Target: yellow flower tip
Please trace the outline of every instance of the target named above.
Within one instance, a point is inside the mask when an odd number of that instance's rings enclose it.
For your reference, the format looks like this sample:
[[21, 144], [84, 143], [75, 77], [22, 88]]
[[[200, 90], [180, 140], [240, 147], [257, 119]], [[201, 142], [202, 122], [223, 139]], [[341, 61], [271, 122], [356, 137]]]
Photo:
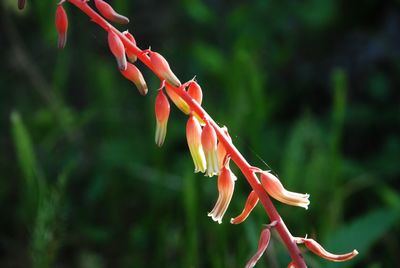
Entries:
[[224, 167], [221, 172], [218, 178], [218, 189], [219, 195], [216, 203], [212, 211], [207, 214], [213, 220], [221, 224], [224, 215], [229, 205], [233, 195], [236, 177], [233, 173], [228, 167]]
[[211, 176], [217, 175], [219, 174], [219, 170], [220, 170], [218, 162], [217, 147], [217, 137], [214, 129], [210, 124], [206, 124], [203, 129], [202, 131], [201, 138], [201, 142], [204, 152], [206, 160], [207, 166], [206, 176], [213, 177]]
[[159, 90], [155, 103], [156, 127], [155, 140], [156, 144], [160, 147], [162, 146], [165, 140], [166, 135], [167, 131], [167, 127], [170, 110], [170, 106], [167, 98], [163, 92], [162, 90]]
[[186, 127], [186, 134], [188, 146], [195, 166], [195, 172], [205, 172], [206, 170], [206, 162], [205, 155], [202, 148], [201, 141], [201, 134], [202, 130], [200, 124], [197, 119], [193, 116], [191, 115], [188, 120]]
[[303, 194], [289, 191], [285, 189], [277, 177], [272, 174], [268, 172], [261, 172], [261, 183], [264, 188], [270, 196], [277, 200], [281, 202], [289, 205], [302, 207], [308, 210], [308, 206], [310, 203], [308, 194]]

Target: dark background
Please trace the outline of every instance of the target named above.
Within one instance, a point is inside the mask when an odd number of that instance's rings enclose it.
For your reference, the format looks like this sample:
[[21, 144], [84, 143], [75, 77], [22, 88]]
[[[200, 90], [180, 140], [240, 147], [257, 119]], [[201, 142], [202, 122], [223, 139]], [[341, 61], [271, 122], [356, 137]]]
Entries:
[[[0, 4], [0, 216], [0, 267], [242, 267], [256, 250], [262, 225], [269, 222], [259, 205], [244, 224], [232, 226], [228, 220], [241, 212], [250, 187], [235, 168], [238, 178], [234, 197], [221, 225], [216, 224], [207, 216], [217, 197], [216, 181], [193, 173], [193, 165], [186, 145], [185, 130], [186, 118], [173, 106], [166, 143], [160, 150], [154, 143], [154, 99], [158, 83], [156, 77], [140, 64], [150, 89], [147, 97], [140, 96], [132, 84], [120, 75], [106, 42], [106, 33], [70, 4], [66, 6], [70, 24], [67, 46], [63, 51], [57, 50], [54, 23], [55, 1], [28, 1], [25, 11], [17, 11], [15, 0], [2, 0]], [[151, 47], [165, 56], [180, 79], [185, 82], [196, 75], [204, 94], [203, 104], [217, 122], [228, 126], [234, 142], [250, 162], [268, 170], [263, 160], [277, 173], [288, 189], [311, 194], [311, 205], [308, 211], [274, 202], [293, 235], [314, 237], [330, 251], [341, 253], [357, 248], [361, 255], [349, 263], [333, 264], [305, 252], [309, 267], [395, 267], [400, 265], [400, 196], [399, 187], [400, 165], [400, 1], [367, 0], [363, 1], [333, 0], [230, 1], [224, 0], [140, 1], [114, 0], [113, 7], [132, 18], [129, 29], [142, 49]], [[275, 233], [270, 246], [257, 267], [286, 267], [290, 259]]]

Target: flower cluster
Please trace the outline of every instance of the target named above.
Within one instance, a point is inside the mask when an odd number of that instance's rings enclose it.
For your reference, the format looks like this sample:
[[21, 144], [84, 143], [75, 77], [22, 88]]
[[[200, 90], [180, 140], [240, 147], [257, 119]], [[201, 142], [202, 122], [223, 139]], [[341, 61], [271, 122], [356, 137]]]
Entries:
[[[324, 258], [334, 261], [346, 261], [357, 255], [356, 249], [348, 254], [335, 255], [326, 251], [313, 239], [292, 237], [270, 200], [269, 197], [288, 205], [301, 207], [307, 209], [310, 203], [308, 194], [298, 193], [286, 190], [278, 177], [269, 172], [250, 166], [233, 144], [227, 128], [218, 126], [202, 107], [203, 93], [199, 84], [194, 79], [182, 84], [172, 70], [167, 60], [159, 53], [149, 49], [143, 50], [138, 48], [134, 36], [127, 31], [121, 33], [109, 23], [128, 24], [129, 19], [115, 11], [111, 5], [102, 0], [94, 0], [94, 5], [99, 13], [93, 10], [88, 4], [88, 0], [60, 0], [56, 10], [55, 22], [58, 35], [58, 48], [64, 48], [67, 40], [68, 18], [63, 6], [64, 2], [70, 2], [89, 16], [96, 23], [106, 30], [108, 34], [108, 46], [117, 63], [117, 67], [122, 75], [136, 86], [140, 94], [144, 96], [148, 93], [148, 88], [145, 80], [140, 70], [135, 66], [135, 62], [139, 59], [159, 77], [161, 82], [155, 101], [155, 117], [156, 121], [155, 142], [160, 148], [165, 141], [170, 113], [170, 100], [174, 103], [176, 107], [189, 117], [186, 126], [186, 138], [190, 154], [194, 164], [194, 172], [200, 172], [209, 177], [217, 176], [218, 198], [214, 207], [208, 214], [214, 221], [221, 223], [233, 196], [237, 178], [231, 169], [230, 163], [234, 162], [244, 175], [253, 189], [249, 194], [243, 210], [238, 216], [229, 221], [233, 224], [239, 224], [245, 221], [258, 203], [262, 203], [272, 222], [262, 230], [257, 252], [249, 261], [245, 267], [254, 267], [267, 248], [271, 234], [271, 229], [278, 225], [277, 231], [288, 248], [292, 261], [288, 266], [301, 268], [306, 267], [299, 250], [296, 244], [304, 244], [308, 250]], [[18, 6], [21, 10], [25, 5], [25, 0], [18, 0]]]

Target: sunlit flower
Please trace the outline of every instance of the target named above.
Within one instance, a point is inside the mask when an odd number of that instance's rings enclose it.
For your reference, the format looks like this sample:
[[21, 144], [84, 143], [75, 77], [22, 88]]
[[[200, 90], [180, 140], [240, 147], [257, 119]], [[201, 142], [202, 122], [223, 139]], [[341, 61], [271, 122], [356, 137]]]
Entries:
[[[220, 142], [218, 142], [217, 149], [218, 160], [219, 166], [221, 169], [224, 164], [225, 159], [227, 155], [227, 153], [224, 145]], [[230, 135], [229, 137], [228, 131], [226, 126], [224, 126], [223, 128], [222, 126], [222, 130], [226, 135], [230, 143], [232, 141]]]
[[201, 139], [202, 146], [205, 154], [207, 164], [207, 168], [206, 175], [210, 177], [220, 174], [219, 173], [218, 159], [217, 152], [217, 138], [216, 133], [213, 127], [208, 123], [207, 123], [202, 130]]
[[134, 65], [130, 63], [127, 63], [127, 69], [125, 70], [120, 70], [123, 76], [135, 84], [138, 90], [141, 95], [146, 95], [148, 91], [148, 88], [143, 76], [139, 69]]
[[[132, 63], [136, 62], [137, 58], [136, 54], [130, 51], [128, 46], [126, 49], [126, 53], [128, 60]], [[136, 41], [133, 35], [129, 33], [129, 31], [127, 30], [123, 32], [123, 35], [129, 39], [134, 45], [136, 45]]]
[[232, 197], [234, 190], [234, 186], [236, 177], [233, 173], [228, 166], [224, 166], [222, 169], [220, 174], [218, 178], [218, 189], [219, 195], [216, 203], [212, 211], [208, 214], [212, 219], [220, 224], [222, 223], [222, 219], [228, 207]]
[[272, 174], [268, 172], [261, 172], [261, 182], [264, 188], [268, 193], [271, 196], [277, 200], [283, 203], [290, 205], [302, 207], [308, 210], [309, 200], [309, 194], [302, 194], [289, 191], [284, 188], [279, 179]]
[[192, 115], [191, 115], [188, 120], [186, 128], [186, 133], [187, 141], [189, 148], [195, 167], [195, 172], [205, 172], [206, 170], [206, 161], [201, 142], [201, 136], [202, 130], [200, 124], [196, 118]]
[[202, 90], [200, 86], [196, 81], [191, 81], [189, 85], [187, 91], [190, 96], [200, 105], [201, 105], [203, 97]]
[[65, 10], [61, 4], [60, 3], [57, 7], [56, 11], [55, 20], [56, 27], [58, 34], [58, 48], [62, 49], [63, 48], [65, 47], [67, 40], [68, 22], [68, 18], [66, 13]]
[[329, 252], [326, 251], [319, 243], [312, 239], [306, 238], [296, 238], [296, 242], [300, 244], [303, 243], [310, 251], [319, 256], [326, 259], [331, 260], [329, 261], [340, 262], [347, 261], [353, 258], [358, 255], [358, 251], [356, 250], [352, 250], [354, 251], [344, 254], [333, 254]]
[[165, 86], [166, 91], [168, 95], [172, 101], [183, 113], [188, 114], [190, 113], [190, 108], [188, 104], [176, 93], [175, 92], [173, 88], [170, 84], [166, 83]]
[[245, 206], [242, 212], [239, 216], [236, 217], [231, 219], [231, 223], [234, 224], [239, 224], [246, 220], [249, 215], [254, 208], [257, 204], [259, 200], [258, 196], [257, 195], [253, 189], [249, 195], [245, 204]]
[[173, 86], [177, 87], [181, 86], [181, 82], [179, 80], [171, 70], [171, 69], [167, 61], [163, 56], [156, 52], [150, 51], [148, 51], [149, 57], [155, 73], [164, 80], [165, 80]]
[[125, 48], [121, 40], [118, 35], [111, 30], [108, 33], [108, 41], [109, 47], [112, 53], [115, 57], [118, 65], [119, 70], [126, 70], [127, 68], [127, 62], [125, 54]]
[[271, 234], [270, 229], [271, 228], [267, 226], [267, 227], [263, 229], [260, 235], [260, 237], [257, 251], [253, 257], [249, 260], [245, 267], [246, 268], [253, 268], [259, 260], [266, 250], [268, 246], [270, 239]]
[[95, 5], [98, 10], [102, 16], [103, 16], [107, 19], [113, 22], [121, 24], [127, 24], [129, 23], [129, 19], [126, 17], [117, 13], [109, 4], [102, 0], [95, 0]]
[[156, 125], [156, 129], [155, 140], [156, 144], [160, 147], [163, 145], [166, 135], [167, 130], [167, 126], [170, 110], [170, 105], [168, 100], [162, 90], [159, 90], [158, 94], [155, 101], [155, 105]]

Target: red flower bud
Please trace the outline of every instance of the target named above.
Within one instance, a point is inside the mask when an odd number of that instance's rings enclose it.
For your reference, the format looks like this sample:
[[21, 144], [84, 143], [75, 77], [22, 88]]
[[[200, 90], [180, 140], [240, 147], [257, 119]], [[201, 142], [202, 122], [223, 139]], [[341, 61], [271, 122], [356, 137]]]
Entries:
[[[224, 164], [225, 158], [227, 154], [226, 150], [224, 146], [221, 142], [219, 142], [217, 147], [217, 151], [219, 166], [221, 169]], [[230, 142], [232, 141], [230, 136], [229, 135], [228, 131], [226, 126], [225, 125], [222, 129], [226, 135], [228, 139]]]
[[143, 76], [139, 69], [134, 65], [130, 63], [127, 63], [127, 69], [125, 70], [120, 70], [123, 76], [135, 84], [137, 88], [141, 95], [146, 95], [148, 91], [148, 88]]
[[201, 105], [203, 96], [201, 88], [199, 84], [195, 81], [192, 81], [189, 86], [187, 91], [190, 96], [200, 105]]
[[[126, 54], [128, 58], [128, 60], [132, 63], [136, 62], [137, 58], [136, 54], [135, 54], [129, 50], [129, 47], [127, 47], [126, 50]], [[136, 41], [132, 34], [129, 33], [128, 30], [123, 32], [124, 36], [128, 38], [134, 45], [136, 45]]]
[[253, 189], [249, 195], [244, 208], [242, 212], [239, 216], [236, 217], [231, 219], [231, 223], [233, 224], [237, 224], [241, 223], [246, 220], [249, 215], [253, 209], [254, 209], [257, 204], [259, 200], [258, 196], [257, 195]]
[[108, 33], [108, 44], [110, 49], [112, 53], [115, 57], [117, 61], [118, 67], [121, 70], [126, 70], [127, 68], [127, 61], [125, 55], [125, 48], [123, 44], [118, 35], [111, 30]]
[[58, 48], [64, 48], [66, 44], [67, 38], [68, 22], [68, 18], [66, 13], [62, 5], [58, 5], [56, 10], [55, 21], [56, 27], [58, 34]]
[[216, 133], [213, 127], [208, 123], [204, 126], [204, 127], [202, 131], [201, 140], [203, 149], [205, 154], [207, 165], [207, 176], [211, 177], [214, 175], [218, 175], [219, 173], [219, 169], [217, 151], [217, 138]]
[[129, 19], [126, 17], [117, 13], [109, 4], [102, 0], [95, 0], [95, 5], [98, 10], [101, 14], [103, 16], [107, 19], [113, 22], [121, 24], [127, 24], [129, 23]]
[[253, 257], [249, 260], [245, 267], [246, 268], [253, 268], [257, 263], [266, 250], [268, 246], [270, 239], [271, 234], [270, 229], [270, 227], [266, 227], [261, 233], [260, 236], [259, 243], [257, 251]]
[[163, 144], [166, 136], [167, 129], [167, 125], [170, 112], [170, 105], [168, 100], [162, 90], [159, 90], [155, 103], [156, 127], [155, 142], [160, 148]]
[[18, 7], [20, 10], [24, 9], [26, 1], [24, 0], [18, 0]]
[[149, 51], [149, 56], [155, 73], [161, 78], [165, 80], [173, 86], [177, 87], [181, 86], [181, 82], [179, 80], [171, 70], [169, 65], [165, 58], [163, 56], [156, 52]]

